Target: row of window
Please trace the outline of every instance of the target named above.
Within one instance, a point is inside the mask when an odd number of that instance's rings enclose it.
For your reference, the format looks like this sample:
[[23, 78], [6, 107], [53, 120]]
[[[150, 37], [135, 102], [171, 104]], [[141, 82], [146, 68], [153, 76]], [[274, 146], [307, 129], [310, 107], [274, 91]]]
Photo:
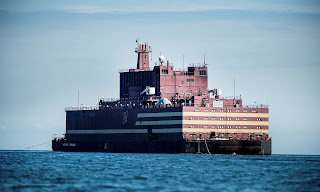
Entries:
[[194, 82], [194, 79], [187, 79], [187, 82]]
[[[229, 112], [232, 112], [232, 110], [230, 109], [226, 110]], [[239, 108], [238, 110], [237, 108], [236, 112], [240, 112]], [[243, 112], [247, 112], [247, 110], [243, 110]]]
[[[230, 109], [228, 109], [227, 112], [232, 112], [232, 110]], [[224, 112], [224, 109], [220, 109], [220, 112]], [[212, 109], [212, 112], [215, 112], [216, 110], [217, 109]], [[240, 110], [238, 109], [234, 112], [240, 112]], [[253, 113], [254, 111], [254, 113], [258, 111], [254, 110], [252, 110]], [[195, 111], [199, 111], [199, 109], [195, 109]], [[208, 109], [204, 109], [204, 111], [208, 111]], [[243, 110], [243, 112], [247, 112], [247, 110]]]
[[[240, 126], [236, 126], [237, 127], [234, 127], [238, 129], [242, 127]], [[228, 126], [228, 128], [232, 128], [232, 126]], [[243, 126], [243, 128], [247, 128], [247, 126]]]
[[[205, 76], [206, 75], [206, 71], [204, 70], [200, 70], [199, 73], [199, 75], [204, 75]], [[168, 74], [168, 70], [166, 69], [162, 69], [162, 74]], [[187, 82], [192, 81], [190, 82], [194, 82], [194, 79], [187, 79]]]
[[[190, 120], [194, 120], [196, 118], [194, 117], [190, 117]], [[204, 117], [204, 120], [208, 120], [210, 118], [208, 117]], [[262, 119], [260, 118], [255, 119], [258, 121], [262, 121]], [[215, 117], [211, 117], [212, 120], [216, 120], [216, 118]], [[232, 118], [230, 117], [228, 117], [227, 120], [232, 120]], [[224, 117], [220, 117], [220, 120], [224, 120]], [[241, 118], [235, 118], [235, 120], [241, 120]], [[243, 120], [247, 120], [247, 118], [243, 118]]]
[[206, 75], [206, 70], [200, 70], [199, 73], [199, 75]]
[[[240, 126], [236, 126], [234, 127], [230, 125], [226, 127], [229, 128], [237, 128], [235, 129], [245, 128], [246, 130], [247, 126], [243, 126], [242, 127]], [[212, 125], [211, 128], [224, 128], [224, 126], [222, 125], [217, 125], [219, 126]], [[194, 125], [190, 125], [190, 128], [194, 128], [195, 126]], [[255, 128], [260, 129], [261, 129], [261, 126], [258, 126]], [[204, 125], [204, 128], [208, 128], [208, 125]]]
[[162, 69], [162, 74], [168, 74], [168, 70], [166, 69]]

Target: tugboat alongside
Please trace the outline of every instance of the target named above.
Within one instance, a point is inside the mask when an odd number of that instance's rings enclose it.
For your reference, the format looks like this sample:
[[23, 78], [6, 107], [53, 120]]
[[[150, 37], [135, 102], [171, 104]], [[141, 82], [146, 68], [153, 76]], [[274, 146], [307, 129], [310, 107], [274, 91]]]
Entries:
[[52, 151], [71, 151], [129, 153], [195, 153], [226, 154], [271, 155], [271, 140], [269, 136], [269, 109], [266, 105], [243, 106], [241, 97], [221, 97], [221, 89], [208, 90], [207, 64], [194, 65], [190, 66], [186, 70], [176, 71], [168, 60], [161, 55], [157, 64], [151, 69], [149, 63], [149, 55], [152, 51], [150, 45], [137, 43], [136, 52], [138, 56], [136, 68], [120, 72], [120, 99], [101, 99], [98, 106], [90, 108], [78, 107], [66, 108], [66, 133], [63, 138], [53, 138], [52, 143]]

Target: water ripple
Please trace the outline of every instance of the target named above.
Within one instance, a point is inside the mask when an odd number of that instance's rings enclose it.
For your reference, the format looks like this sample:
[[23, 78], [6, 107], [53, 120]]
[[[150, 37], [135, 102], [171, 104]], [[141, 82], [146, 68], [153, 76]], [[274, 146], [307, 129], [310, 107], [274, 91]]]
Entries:
[[262, 191], [320, 191], [320, 156], [275, 155], [269, 156], [250, 156], [171, 154], [121, 154], [99, 153], [69, 153], [45, 151], [0, 151], [0, 191], [165, 191]]

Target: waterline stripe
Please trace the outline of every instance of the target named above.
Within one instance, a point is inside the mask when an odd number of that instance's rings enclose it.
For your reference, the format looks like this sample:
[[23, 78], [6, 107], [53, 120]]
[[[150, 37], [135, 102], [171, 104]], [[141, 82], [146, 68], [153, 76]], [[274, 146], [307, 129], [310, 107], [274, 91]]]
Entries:
[[142, 125], [174, 125], [181, 124], [200, 125], [251, 125], [264, 126], [268, 126], [270, 122], [266, 121], [221, 121], [203, 120], [161, 120], [159, 121], [136, 121], [135, 125], [137, 126]]
[[182, 128], [165, 128], [163, 129], [152, 129], [152, 133], [182, 133], [183, 128], [182, 130]]
[[[152, 129], [152, 133], [180, 133], [184, 132], [193, 133], [210, 133], [214, 132], [219, 133], [249, 133], [264, 134], [262, 133], [268, 134], [270, 130], [264, 129], [226, 129], [206, 128], [165, 128], [163, 129]], [[149, 130], [145, 129], [118, 129], [120, 130], [114, 129], [109, 129], [107, 130], [69, 130], [68, 129], [67, 134], [114, 134], [135, 133], [140, 133], [147, 134]]]
[[183, 116], [198, 116], [215, 117], [269, 117], [269, 114], [267, 113], [235, 113], [217, 112], [183, 112]]
[[154, 117], [164, 117], [183, 116], [197, 116], [216, 117], [261, 117], [269, 117], [269, 114], [267, 113], [235, 113], [217, 112], [161, 112], [157, 113], [138, 113], [137, 118]]
[[148, 130], [146, 129], [109, 129], [105, 130], [67, 130], [67, 134], [109, 134], [126, 133], [148, 133]]
[[136, 124], [134, 124], [138, 126], [141, 125], [171, 125], [178, 124], [182, 124], [182, 120], [165, 120], [161, 121], [136, 121]]
[[162, 112], [158, 113], [138, 113], [137, 118], [152, 117], [167, 117], [178, 116], [182, 116], [182, 112]]
[[269, 124], [269, 122], [267, 121], [223, 121], [205, 120], [183, 120], [183, 124], [198, 125], [251, 125], [264, 126], [268, 126]]
[[269, 130], [265, 129], [221, 129], [199, 128], [183, 128], [183, 132], [194, 132], [209, 133], [213, 132], [220, 133], [249, 133], [264, 134], [262, 133], [268, 134]]

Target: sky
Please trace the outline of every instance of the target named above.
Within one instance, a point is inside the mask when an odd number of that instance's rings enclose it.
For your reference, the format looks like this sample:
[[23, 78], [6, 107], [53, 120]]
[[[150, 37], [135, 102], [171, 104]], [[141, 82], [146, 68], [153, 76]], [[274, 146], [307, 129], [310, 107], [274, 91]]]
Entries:
[[320, 1], [297, 1], [293, 0], [265, 1], [152, 1], [84, 1], [14, 0], [6, 1], [0, 0], [0, 150], [14, 150], [29, 149], [50, 150], [52, 137], [55, 133], [60, 137], [65, 131], [65, 107], [76, 106], [78, 101], [78, 90], [80, 94], [80, 104], [87, 106], [97, 105], [99, 98], [119, 98], [119, 70], [133, 68], [136, 64], [135, 42], [138, 37], [141, 42], [148, 42], [153, 51], [151, 64], [156, 62], [161, 52], [177, 69], [183, 68], [183, 54], [185, 63], [184, 67], [194, 63], [203, 63], [204, 53], [208, 64], [208, 83], [210, 88], [221, 88], [223, 96], [233, 96], [234, 87], [233, 82], [236, 78], [236, 95], [241, 95], [245, 104], [261, 103], [269, 105], [269, 134], [272, 138], [272, 154], [307, 154], [320, 155], [320, 128], [317, 120], [320, 114], [318, 101], [320, 77]]

